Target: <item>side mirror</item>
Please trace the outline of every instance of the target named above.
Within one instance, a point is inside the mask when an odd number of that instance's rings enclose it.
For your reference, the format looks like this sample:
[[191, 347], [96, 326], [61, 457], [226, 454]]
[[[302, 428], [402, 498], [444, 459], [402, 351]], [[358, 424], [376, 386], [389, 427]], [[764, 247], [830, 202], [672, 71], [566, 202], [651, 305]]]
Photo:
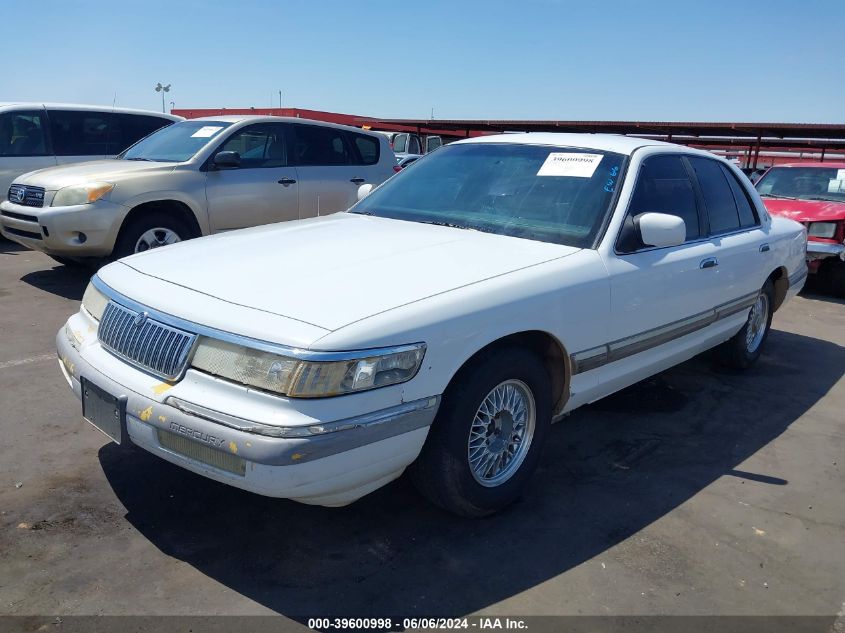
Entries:
[[668, 214], [648, 212], [637, 216], [636, 221], [642, 242], [647, 246], [664, 247], [677, 246], [683, 244], [686, 238], [686, 229], [684, 220], [677, 216]]
[[220, 151], [213, 157], [213, 165], [219, 169], [234, 169], [240, 167], [241, 162], [241, 158], [239, 153], [235, 151]]
[[359, 186], [357, 192], [357, 200], [359, 201], [369, 195], [373, 188], [372, 184], [367, 183]]

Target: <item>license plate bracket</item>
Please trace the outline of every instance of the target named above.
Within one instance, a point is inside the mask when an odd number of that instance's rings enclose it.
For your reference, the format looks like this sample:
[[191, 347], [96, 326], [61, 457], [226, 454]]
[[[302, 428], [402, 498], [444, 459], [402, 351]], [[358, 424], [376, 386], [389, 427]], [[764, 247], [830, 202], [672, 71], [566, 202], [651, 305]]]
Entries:
[[127, 396], [114, 396], [82, 376], [80, 380], [82, 395], [82, 414], [87, 421], [117, 444], [129, 443], [129, 437], [126, 427], [126, 420]]

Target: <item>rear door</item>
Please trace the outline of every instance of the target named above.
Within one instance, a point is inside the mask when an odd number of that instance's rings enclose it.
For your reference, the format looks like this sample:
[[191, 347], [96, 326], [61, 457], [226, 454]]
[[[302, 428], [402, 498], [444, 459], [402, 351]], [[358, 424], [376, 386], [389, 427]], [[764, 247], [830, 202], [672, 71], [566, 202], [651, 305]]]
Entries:
[[212, 232], [217, 232], [271, 223], [299, 219], [299, 186], [297, 168], [290, 165], [288, 147], [288, 135], [292, 127], [285, 123], [257, 123], [234, 131], [214, 152], [233, 151], [241, 156], [241, 167], [230, 169], [216, 169], [210, 166], [207, 172], [206, 181], [209, 220]]
[[688, 160], [695, 174], [707, 214], [710, 231], [709, 241], [717, 252], [713, 275], [717, 282], [717, 303], [721, 304], [739, 299], [758, 292], [763, 281], [775, 267], [772, 262], [773, 254], [767, 246], [759, 219], [751, 204], [747, 193], [732, 170], [717, 160], [698, 156], [689, 156]]
[[50, 150], [46, 132], [47, 124], [44, 110], [13, 110], [0, 113], [0, 199], [6, 199], [9, 187], [20, 174], [56, 165], [56, 159]]
[[314, 217], [346, 210], [356, 201], [358, 187], [368, 181], [372, 168], [363, 164], [353, 135], [340, 128], [306, 124], [293, 124], [293, 152], [300, 183], [300, 209], [302, 217]]

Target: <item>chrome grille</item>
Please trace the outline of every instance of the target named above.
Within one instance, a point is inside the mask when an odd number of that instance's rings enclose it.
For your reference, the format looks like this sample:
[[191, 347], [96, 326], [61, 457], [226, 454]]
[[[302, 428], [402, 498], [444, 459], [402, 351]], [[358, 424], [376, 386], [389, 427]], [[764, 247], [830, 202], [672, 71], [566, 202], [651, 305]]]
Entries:
[[122, 359], [151, 373], [166, 380], [174, 380], [180, 378], [185, 369], [189, 355], [197, 335], [177, 329], [148, 317], [146, 312], [136, 312], [110, 300], [106, 307], [98, 328], [98, 338], [103, 347]]
[[8, 200], [16, 204], [32, 207], [43, 207], [45, 192], [44, 188], [30, 186], [17, 184], [12, 184], [8, 192]]

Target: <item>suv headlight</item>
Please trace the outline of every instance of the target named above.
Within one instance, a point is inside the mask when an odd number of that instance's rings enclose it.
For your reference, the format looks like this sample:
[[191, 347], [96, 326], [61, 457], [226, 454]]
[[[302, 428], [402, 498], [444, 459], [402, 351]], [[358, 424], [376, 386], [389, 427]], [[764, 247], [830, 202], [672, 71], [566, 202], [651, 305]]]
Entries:
[[82, 301], [82, 305], [91, 316], [98, 321], [101, 319], [109, 299], [103, 294], [91, 283], [89, 283], [84, 293]]
[[79, 185], [70, 186], [60, 189], [54, 197], [51, 206], [72, 206], [92, 203], [97, 201], [114, 189], [114, 183], [98, 182], [90, 182]]
[[202, 338], [191, 361], [194, 368], [240, 383], [292, 397], [311, 398], [335, 396], [406, 382], [414, 377], [420, 368], [426, 347], [424, 343], [343, 353], [340, 360], [308, 361], [254, 349], [211, 338]]
[[809, 224], [808, 235], [816, 237], [827, 238], [829, 239], [834, 237], [836, 230], [836, 222], [813, 222]]

